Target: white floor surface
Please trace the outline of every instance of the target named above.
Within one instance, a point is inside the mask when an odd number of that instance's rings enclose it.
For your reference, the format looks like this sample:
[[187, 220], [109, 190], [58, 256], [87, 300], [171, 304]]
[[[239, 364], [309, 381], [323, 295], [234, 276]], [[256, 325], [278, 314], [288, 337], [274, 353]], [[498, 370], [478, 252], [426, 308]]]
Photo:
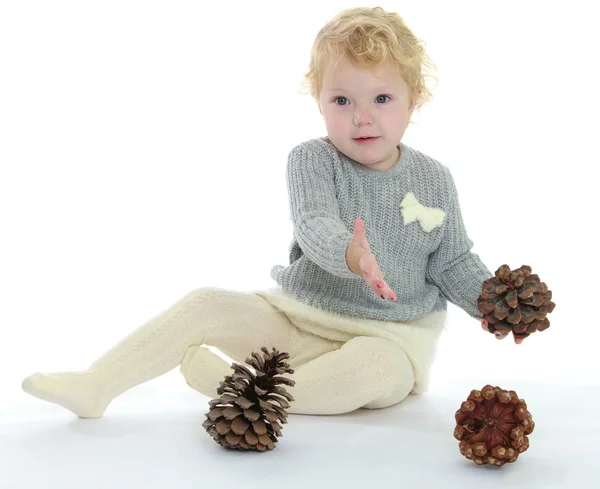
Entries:
[[95, 420], [81, 420], [64, 409], [21, 393], [12, 392], [13, 397], [0, 408], [0, 488], [5, 489], [132, 489], [225, 487], [256, 488], [278, 487], [285, 488], [351, 488], [381, 486], [392, 487], [463, 488], [467, 487], [546, 488], [600, 487], [597, 456], [600, 452], [600, 386], [572, 386], [513, 381], [500, 387], [516, 390], [520, 397], [525, 399], [536, 423], [535, 431], [530, 435], [531, 447], [515, 463], [499, 468], [477, 466], [460, 455], [457, 442], [453, 437], [455, 411], [473, 388], [481, 388], [486, 382], [451, 382], [433, 379], [430, 391], [421, 397], [412, 396], [398, 406], [376, 411], [360, 410], [346, 415], [326, 417], [291, 415], [275, 450], [263, 453], [239, 452], [223, 449], [213, 441], [201, 426], [210, 400], [172, 378], [179, 376], [175, 371], [124, 393], [111, 404], [103, 417]]

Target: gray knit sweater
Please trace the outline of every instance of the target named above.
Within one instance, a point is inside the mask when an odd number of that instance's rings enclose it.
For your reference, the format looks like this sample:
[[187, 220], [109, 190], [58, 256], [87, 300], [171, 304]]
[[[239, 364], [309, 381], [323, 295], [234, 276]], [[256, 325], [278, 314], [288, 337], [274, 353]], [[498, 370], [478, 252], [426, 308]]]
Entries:
[[[301, 143], [290, 151], [287, 169], [287, 181], [294, 234], [289, 251], [289, 266], [274, 266], [270, 275], [286, 293], [300, 301], [319, 308], [357, 317], [393, 321], [406, 321], [420, 318], [432, 312], [446, 309], [448, 300], [479, 320], [483, 316], [477, 309], [477, 299], [481, 291], [483, 281], [493, 276], [477, 255], [471, 252], [473, 244], [467, 234], [462, 218], [455, 184], [448, 168], [417, 150], [400, 143], [401, 157], [391, 170], [374, 170], [361, 165], [337, 150], [326, 136]], [[378, 298], [364, 280], [349, 270], [345, 258], [346, 248], [352, 237], [355, 218], [363, 218], [369, 244], [386, 281], [397, 296], [397, 301]]]

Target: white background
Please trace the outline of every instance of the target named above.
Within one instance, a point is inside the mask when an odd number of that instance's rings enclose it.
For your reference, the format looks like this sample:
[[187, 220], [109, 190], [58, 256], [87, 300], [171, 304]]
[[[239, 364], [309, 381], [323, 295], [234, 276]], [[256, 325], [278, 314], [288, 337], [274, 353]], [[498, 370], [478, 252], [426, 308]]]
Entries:
[[515, 346], [511, 337], [499, 342], [463, 311], [450, 303], [449, 320], [432, 373], [433, 388], [447, 381], [537, 381], [547, 383], [598, 384], [598, 322], [595, 308], [598, 269], [597, 218], [598, 112], [600, 79], [597, 66], [599, 38], [591, 1], [381, 1], [377, 3], [330, 0], [323, 2], [135, 2], [131, 1], [75, 2], [1, 2], [0, 15], [0, 395], [9, 394], [4, 409], [24, 400], [19, 382], [33, 371], [81, 370], [124, 335], [195, 288], [208, 285], [248, 291], [274, 286], [269, 271], [274, 264], [285, 264], [292, 235], [285, 182], [286, 154], [299, 142], [326, 134], [316, 103], [298, 90], [315, 34], [340, 9], [360, 5], [378, 5], [401, 14], [437, 65], [439, 81], [432, 101], [418, 112], [403, 141], [450, 167], [458, 187], [462, 212], [475, 250], [492, 271], [502, 264], [531, 266], [552, 291], [556, 305], [550, 328]]

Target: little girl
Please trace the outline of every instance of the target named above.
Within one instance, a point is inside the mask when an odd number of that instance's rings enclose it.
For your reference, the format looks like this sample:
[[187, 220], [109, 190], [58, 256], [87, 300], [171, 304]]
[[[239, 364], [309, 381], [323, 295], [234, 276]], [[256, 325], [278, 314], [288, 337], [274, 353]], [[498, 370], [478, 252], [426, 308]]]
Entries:
[[471, 250], [472, 245], [463, 223], [456, 189], [449, 168], [401, 142], [413, 112], [432, 96], [425, 84], [426, 68], [434, 67], [420, 43], [398, 15], [378, 8], [353, 8], [341, 12], [320, 30], [314, 42], [306, 81], [326, 124], [327, 136], [303, 142], [291, 150], [286, 171], [294, 233], [287, 266], [275, 266], [271, 273], [278, 287], [267, 291], [239, 292], [210, 288], [196, 289], [131, 333], [84, 371], [31, 375], [21, 383], [25, 392], [62, 406], [83, 418], [100, 418], [111, 401], [126, 390], [179, 367], [189, 385], [208, 397], [217, 397], [216, 387], [231, 370], [228, 363], [206, 346], [215, 348], [239, 364], [264, 346], [289, 353], [295, 386], [288, 388], [294, 398], [289, 413], [331, 415], [363, 408], [386, 408], [426, 389], [435, 346], [444, 324], [448, 299], [478, 320], [482, 319], [476, 304], [484, 281], [493, 275]]

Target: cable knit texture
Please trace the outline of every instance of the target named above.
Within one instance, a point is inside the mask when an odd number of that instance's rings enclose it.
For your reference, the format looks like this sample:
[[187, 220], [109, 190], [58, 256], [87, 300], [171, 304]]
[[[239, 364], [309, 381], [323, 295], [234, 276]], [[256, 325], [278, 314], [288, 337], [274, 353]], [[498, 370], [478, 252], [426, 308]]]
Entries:
[[215, 397], [219, 382], [232, 372], [226, 362], [202, 345], [212, 346], [240, 364], [253, 352], [259, 352], [262, 346], [277, 348], [288, 353], [296, 385], [289, 389], [295, 400], [289, 413], [308, 414], [339, 414], [361, 408], [382, 408], [398, 403], [411, 392], [420, 394], [425, 388], [437, 338], [443, 329], [444, 313], [434, 314], [413, 324], [389, 323], [349, 318], [308, 306], [284, 295], [281, 291], [249, 293], [202, 287], [189, 293], [170, 307], [138, 327], [90, 365], [87, 370], [76, 372], [35, 373], [22, 381], [22, 389], [29, 394], [64, 407], [81, 418], [97, 418], [102, 416], [113, 399], [133, 387], [166, 373], [179, 366], [189, 386], [208, 396]]
[[[287, 180], [294, 234], [290, 247], [288, 266], [274, 266], [271, 275], [286, 294], [312, 306], [356, 317], [393, 321], [413, 320], [447, 308], [447, 301], [452, 302], [476, 319], [483, 317], [477, 308], [477, 298], [481, 292], [482, 283], [493, 275], [472, 250], [473, 243], [468, 236], [462, 219], [456, 187], [449, 169], [434, 159], [404, 144], [399, 144], [401, 155], [397, 164], [391, 170], [374, 170], [361, 165], [337, 150], [326, 136], [301, 143], [290, 151], [287, 169]], [[345, 260], [346, 248], [352, 237], [356, 217], [364, 220], [367, 239], [387, 282], [397, 296], [397, 301], [385, 300], [376, 296], [365, 281], [350, 271]]]

